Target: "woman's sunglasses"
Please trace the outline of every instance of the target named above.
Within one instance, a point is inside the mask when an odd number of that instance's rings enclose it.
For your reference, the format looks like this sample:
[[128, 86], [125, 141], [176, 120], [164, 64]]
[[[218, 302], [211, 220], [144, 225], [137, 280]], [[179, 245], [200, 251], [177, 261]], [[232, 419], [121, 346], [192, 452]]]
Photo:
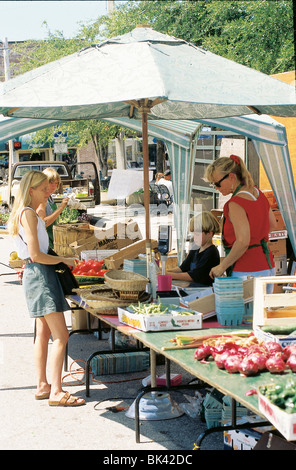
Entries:
[[219, 180], [220, 181], [210, 183], [211, 188], [212, 187], [215, 187], [220, 188], [221, 186], [222, 181], [226, 179], [229, 175], [231, 173], [227, 174]]

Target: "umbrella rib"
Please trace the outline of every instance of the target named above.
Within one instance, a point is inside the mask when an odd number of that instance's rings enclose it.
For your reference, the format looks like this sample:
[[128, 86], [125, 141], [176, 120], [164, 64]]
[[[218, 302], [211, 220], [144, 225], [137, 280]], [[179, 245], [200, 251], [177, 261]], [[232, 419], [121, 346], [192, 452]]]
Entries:
[[8, 116], [12, 115], [13, 113], [19, 109], [19, 107], [14, 107], [16, 108], [11, 108], [7, 113]]
[[256, 114], [260, 115], [262, 114], [256, 107], [252, 106], [247, 106], [248, 108], [249, 109]]

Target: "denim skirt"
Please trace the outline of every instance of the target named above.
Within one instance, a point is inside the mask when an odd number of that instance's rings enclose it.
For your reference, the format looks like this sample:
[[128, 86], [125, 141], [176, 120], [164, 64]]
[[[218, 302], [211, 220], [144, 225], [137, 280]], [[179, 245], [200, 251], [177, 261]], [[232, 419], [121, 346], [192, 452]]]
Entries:
[[55, 271], [54, 266], [37, 263], [33, 263], [25, 266], [22, 282], [24, 289], [29, 314], [31, 318], [42, 317], [45, 315], [55, 312], [63, 312], [69, 310], [69, 306], [66, 300], [59, 280]]

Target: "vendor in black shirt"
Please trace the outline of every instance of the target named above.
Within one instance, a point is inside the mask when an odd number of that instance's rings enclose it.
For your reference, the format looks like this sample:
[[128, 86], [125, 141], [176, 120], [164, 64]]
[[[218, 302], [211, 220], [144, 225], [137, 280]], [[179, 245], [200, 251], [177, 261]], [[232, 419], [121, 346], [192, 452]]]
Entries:
[[220, 263], [220, 256], [218, 250], [214, 244], [213, 246], [213, 235], [220, 232], [219, 224], [216, 218], [211, 213], [206, 211], [194, 217], [190, 220], [190, 232], [193, 232], [194, 246], [191, 248], [187, 257], [179, 267], [167, 271], [167, 274], [171, 274], [173, 279], [190, 282], [190, 287], [207, 287], [212, 285], [213, 280], [209, 275], [210, 269]]

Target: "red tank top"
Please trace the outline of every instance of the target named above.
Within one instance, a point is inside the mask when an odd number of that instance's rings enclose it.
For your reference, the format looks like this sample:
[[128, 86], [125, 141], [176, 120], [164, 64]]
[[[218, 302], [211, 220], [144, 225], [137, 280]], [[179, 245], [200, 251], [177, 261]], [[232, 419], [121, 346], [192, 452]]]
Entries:
[[[235, 235], [233, 226], [229, 218], [229, 203], [234, 202], [241, 206], [246, 211], [250, 226], [250, 242], [249, 246], [256, 245], [260, 245], [262, 238], [268, 242], [269, 226], [269, 202], [262, 192], [259, 190], [259, 195], [257, 200], [250, 200], [237, 196], [233, 196], [224, 206], [224, 215], [225, 219], [223, 231], [224, 242], [226, 246], [232, 246], [235, 241]], [[265, 270], [270, 268], [268, 262], [266, 255], [263, 250], [262, 246], [257, 246], [248, 249], [236, 262], [233, 268], [233, 270], [241, 272], [248, 272]], [[272, 267], [274, 267], [274, 262], [272, 254], [269, 249], [269, 255]]]

